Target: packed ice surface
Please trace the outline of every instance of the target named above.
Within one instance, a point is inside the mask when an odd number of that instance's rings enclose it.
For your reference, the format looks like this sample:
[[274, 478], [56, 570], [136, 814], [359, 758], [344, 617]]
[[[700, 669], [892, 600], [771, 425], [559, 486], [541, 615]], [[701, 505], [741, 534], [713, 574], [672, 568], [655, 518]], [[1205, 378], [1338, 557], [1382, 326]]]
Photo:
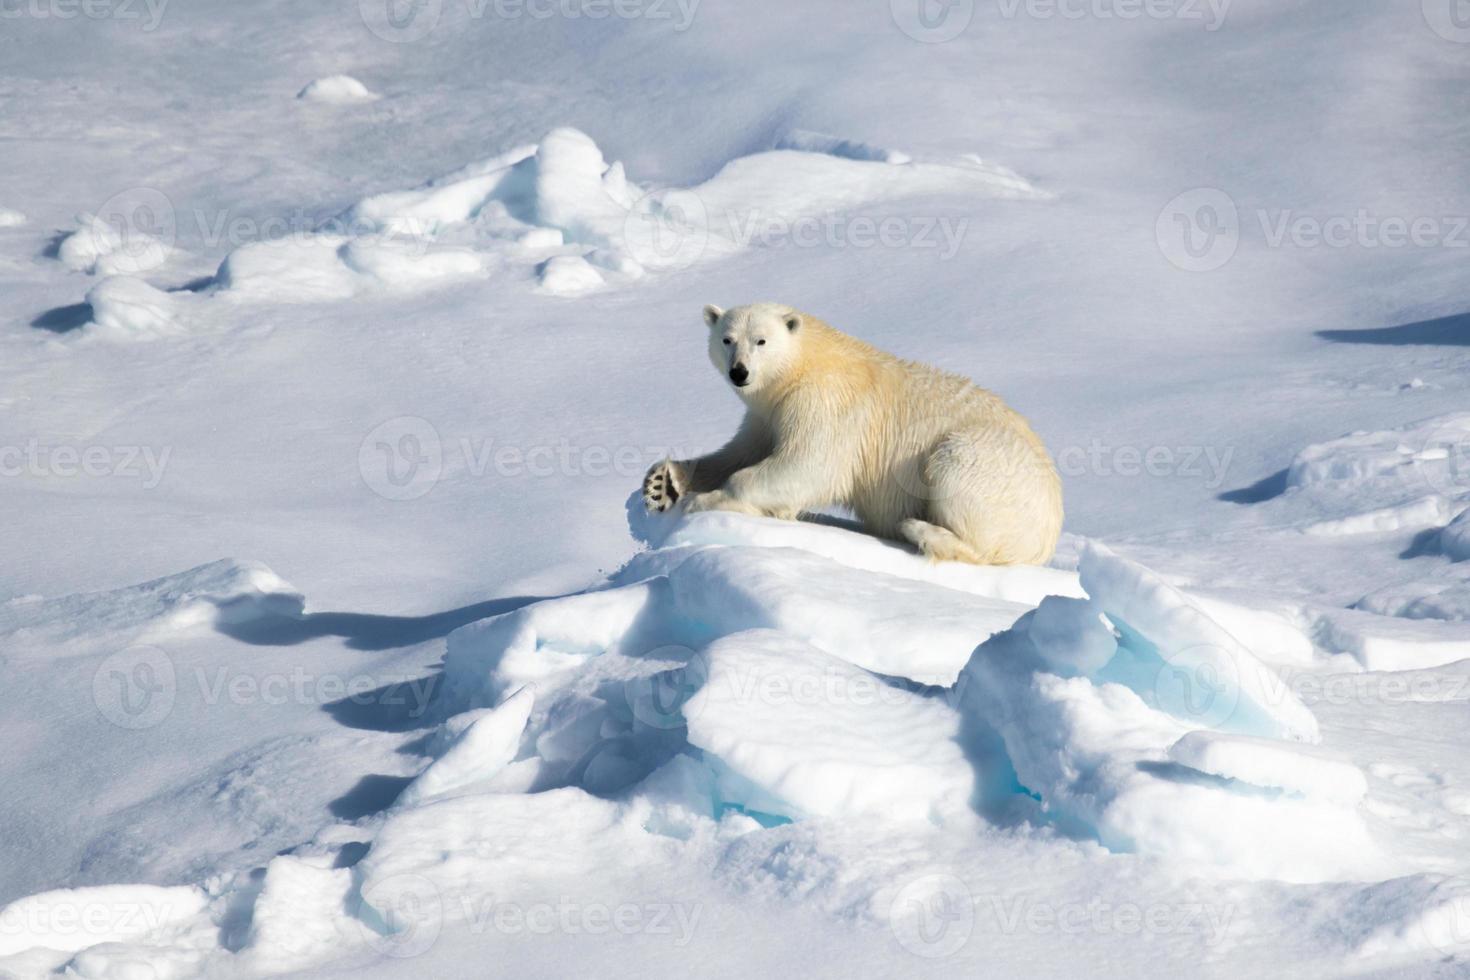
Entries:
[[0, 207], [0, 228], [13, 228], [23, 226], [26, 222], [26, 218], [24, 214], [16, 210], [10, 208]]
[[298, 98], [308, 101], [331, 104], [350, 104], [376, 101], [380, 97], [371, 91], [359, 80], [348, 75], [337, 74], [313, 80], [300, 91]]
[[[639, 555], [597, 588], [492, 616], [452, 632], [422, 769], [374, 818], [324, 827], [314, 841], [252, 873], [237, 873], [175, 890], [194, 904], [98, 944], [57, 944], [32, 926], [34, 904], [94, 904], [86, 890], [19, 900], [0, 914], [15, 923], [7, 963], [65, 966], [82, 976], [107, 976], [128, 961], [265, 974], [365, 955], [417, 956], [445, 934], [476, 934], [488, 917], [523, 913], [588, 874], [612, 883], [647, 867], [692, 869], [737, 857], [788, 826], [911, 826], [957, 845], [986, 837], [985, 821], [1016, 821], [1038, 833], [1094, 841], [1118, 857], [1135, 853], [1196, 874], [1305, 883], [1390, 879], [1436, 863], [1397, 852], [1370, 827], [1372, 789], [1361, 768], [1339, 750], [1318, 749], [1319, 720], [1275, 673], [1175, 587], [1098, 545], [1083, 544], [1079, 586], [1032, 606], [984, 594], [1031, 588], [1049, 569], [950, 569], [838, 527], [700, 514], [670, 527], [663, 546]], [[300, 598], [263, 567], [227, 563], [94, 602], [177, 627], [184, 610], [214, 605], [227, 622], [246, 623], [273, 607], [288, 620], [302, 621]], [[882, 917], [889, 884], [845, 885], [841, 904]], [[840, 860], [810, 840], [784, 844], [783, 863]], [[1450, 930], [1430, 904], [1401, 909]], [[1364, 939], [1365, 956], [1392, 942], [1380, 929]], [[924, 580], [949, 573], [963, 589]]]
[[[104, 4], [70, 19], [36, 4], [9, 4], [1, 92], [0, 303], [0, 744], [0, 975], [97, 977], [334, 976], [715, 976], [1457, 976], [1470, 954], [1470, 777], [1464, 748], [1470, 567], [1456, 542], [1467, 497], [1464, 232], [1470, 201], [1470, 128], [1454, 107], [1470, 76], [1450, 4], [1288, 0], [1126, 5], [774, 3], [619, 4], [607, 18], [478, 3]], [[701, 305], [788, 301], [888, 350], [971, 376], [1029, 417], [1063, 470], [1069, 535], [1051, 569], [938, 567], [844, 524], [636, 518], [645, 553], [624, 532], [623, 503], [651, 463], [712, 451], [734, 430], [740, 407], [705, 361]], [[310, 80], [346, 73], [381, 97], [356, 105], [298, 99]], [[1084, 535], [1148, 572], [1111, 571], [1080, 581]], [[1346, 221], [1363, 237], [1341, 246], [1310, 234]], [[1191, 255], [1211, 241], [1231, 254], [1208, 272]], [[1400, 220], [1440, 239], [1388, 244]]]
[[740, 632], [714, 642], [683, 671], [683, 684], [698, 683], [698, 690], [681, 706], [690, 745], [703, 751], [715, 770], [715, 806], [734, 806], [744, 811], [798, 819], [805, 816], [858, 817], [939, 822], [959, 820], [967, 811], [974, 775], [958, 744], [960, 718], [944, 701], [903, 690], [790, 636], [793, 630]]

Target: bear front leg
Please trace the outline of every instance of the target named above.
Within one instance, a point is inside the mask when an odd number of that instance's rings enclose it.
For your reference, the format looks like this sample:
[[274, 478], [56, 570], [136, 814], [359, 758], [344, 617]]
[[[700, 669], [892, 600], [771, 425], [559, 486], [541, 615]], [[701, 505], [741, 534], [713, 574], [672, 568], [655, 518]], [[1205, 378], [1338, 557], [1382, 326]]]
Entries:
[[802, 511], [818, 509], [830, 502], [822, 474], [809, 465], [787, 458], [773, 457], [740, 470], [732, 475], [722, 488], [690, 497], [688, 511], [720, 510], [792, 520]]
[[723, 490], [714, 490], [706, 492], [693, 494], [687, 498], [685, 513], [695, 513], [707, 511], [726, 511], [746, 514], [752, 516], [767, 516], [766, 513], [739, 500]]

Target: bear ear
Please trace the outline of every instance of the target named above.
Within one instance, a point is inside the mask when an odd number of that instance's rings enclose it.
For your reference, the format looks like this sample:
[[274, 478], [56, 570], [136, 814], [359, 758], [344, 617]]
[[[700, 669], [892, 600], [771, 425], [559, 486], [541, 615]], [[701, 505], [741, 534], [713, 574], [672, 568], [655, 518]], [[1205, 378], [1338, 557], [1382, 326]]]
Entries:
[[724, 313], [723, 309], [711, 304], [703, 307], [703, 314], [704, 320], [709, 327], [714, 327]]
[[793, 311], [788, 314], [782, 319], [789, 332], [795, 332], [801, 325], [802, 319], [800, 314]]

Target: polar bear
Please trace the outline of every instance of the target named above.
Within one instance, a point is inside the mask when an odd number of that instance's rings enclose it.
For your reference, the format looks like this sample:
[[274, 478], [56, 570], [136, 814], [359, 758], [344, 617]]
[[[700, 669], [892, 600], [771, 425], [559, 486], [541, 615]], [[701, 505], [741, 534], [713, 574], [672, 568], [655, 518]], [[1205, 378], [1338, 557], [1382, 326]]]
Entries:
[[1043, 444], [1024, 419], [993, 394], [956, 375], [894, 357], [786, 305], [760, 303], [728, 309], [705, 306], [709, 357], [747, 407], [744, 419], [731, 442], [709, 456], [656, 464], [645, 477], [642, 496], [648, 511], [665, 512], [682, 500], [687, 512], [722, 510], [787, 519], [835, 505], [849, 506], [871, 534], [910, 542], [931, 559], [987, 564], [1043, 563], [1053, 555], [1063, 522], [1061, 481]]

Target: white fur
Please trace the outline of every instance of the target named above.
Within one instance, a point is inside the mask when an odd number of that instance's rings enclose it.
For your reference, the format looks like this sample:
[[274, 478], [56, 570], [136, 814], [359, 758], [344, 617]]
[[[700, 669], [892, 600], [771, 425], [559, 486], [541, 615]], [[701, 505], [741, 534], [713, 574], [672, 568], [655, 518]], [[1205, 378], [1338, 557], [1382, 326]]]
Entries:
[[[706, 306], [710, 358], [748, 409], [733, 440], [717, 452], [694, 460], [661, 462], [645, 478], [644, 497], [649, 510], [667, 510], [683, 498], [687, 511], [724, 510], [789, 519], [833, 505], [849, 506], [874, 535], [909, 541], [932, 558], [986, 564], [1043, 563], [1053, 554], [1063, 521], [1061, 483], [1044, 446], [1023, 418], [995, 396], [961, 377], [893, 357], [785, 305], [762, 303], [725, 310]], [[742, 367], [746, 384], [735, 386]]]

